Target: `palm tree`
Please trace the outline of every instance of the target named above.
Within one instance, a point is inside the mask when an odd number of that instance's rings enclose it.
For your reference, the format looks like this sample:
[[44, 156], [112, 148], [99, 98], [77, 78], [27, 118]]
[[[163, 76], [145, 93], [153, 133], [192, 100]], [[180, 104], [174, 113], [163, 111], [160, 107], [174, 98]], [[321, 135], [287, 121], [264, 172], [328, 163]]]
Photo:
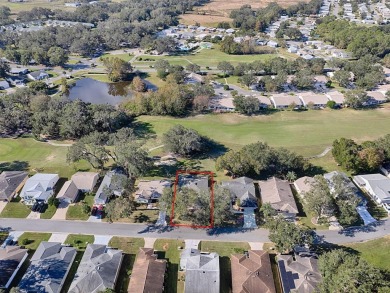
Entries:
[[295, 172], [293, 171], [288, 171], [285, 177], [286, 177], [286, 179], [290, 182], [294, 182], [297, 178], [297, 176]]

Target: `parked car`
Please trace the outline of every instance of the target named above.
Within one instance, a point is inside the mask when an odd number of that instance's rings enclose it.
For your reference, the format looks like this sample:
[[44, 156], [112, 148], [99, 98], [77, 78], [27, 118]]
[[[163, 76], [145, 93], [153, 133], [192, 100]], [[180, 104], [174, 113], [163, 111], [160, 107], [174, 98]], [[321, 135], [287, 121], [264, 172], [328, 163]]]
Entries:
[[95, 205], [92, 209], [91, 214], [92, 216], [96, 216], [96, 214], [98, 209]]

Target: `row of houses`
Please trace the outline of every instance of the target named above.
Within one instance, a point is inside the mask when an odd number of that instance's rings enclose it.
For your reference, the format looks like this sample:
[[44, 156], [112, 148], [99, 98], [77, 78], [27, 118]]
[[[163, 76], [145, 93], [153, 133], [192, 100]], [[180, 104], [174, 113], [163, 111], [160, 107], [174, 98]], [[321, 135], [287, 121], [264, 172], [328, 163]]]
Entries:
[[[232, 281], [232, 293], [256, 293], [260, 292], [269, 293], [277, 293], [269, 255], [266, 251], [260, 250], [250, 250], [240, 254], [234, 254], [230, 256], [231, 273]], [[193, 248], [186, 248], [181, 254], [179, 270], [183, 272], [185, 276], [185, 283], [184, 292], [189, 293], [219, 293], [221, 286], [220, 258], [217, 252], [203, 252]], [[309, 253], [300, 253], [298, 252], [293, 255], [279, 255], [277, 259], [279, 275], [282, 283], [283, 292], [290, 292], [309, 293], [314, 292], [321, 279], [321, 275], [318, 269], [318, 260], [316, 255]], [[141, 248], [135, 263], [130, 281], [128, 292], [137, 293], [151, 292], [156, 293], [162, 293], [164, 290], [164, 273], [166, 266], [166, 261], [158, 259], [151, 248]]]
[[[292, 107], [297, 109], [300, 108], [312, 107], [317, 108], [322, 108], [326, 107], [329, 101], [334, 101], [338, 107], [342, 107], [345, 103], [345, 95], [338, 91], [330, 91], [325, 93], [305, 92], [295, 94], [283, 93], [274, 94], [269, 97], [258, 95], [250, 95], [259, 99], [260, 107], [264, 108], [286, 109]], [[235, 108], [232, 97], [217, 96], [210, 99], [209, 109], [213, 111], [226, 112], [230, 112], [235, 111]], [[390, 88], [390, 84], [381, 86], [384, 90], [371, 91], [367, 92], [369, 99], [365, 106], [371, 106], [384, 103], [388, 101], [388, 97], [385, 96], [385, 89]]]
[[[61, 293], [62, 289], [67, 276], [76, 257], [77, 251], [75, 248], [61, 244], [60, 242], [50, 242], [42, 241], [29, 261], [29, 265], [18, 285], [20, 293], [42, 292]], [[88, 244], [79, 265], [76, 273], [68, 291], [69, 293], [102, 292], [106, 290], [115, 288], [123, 257], [122, 251], [98, 244]], [[25, 262], [28, 256], [28, 250], [18, 246], [7, 246], [0, 249], [0, 288], [8, 289], [20, 268]]]

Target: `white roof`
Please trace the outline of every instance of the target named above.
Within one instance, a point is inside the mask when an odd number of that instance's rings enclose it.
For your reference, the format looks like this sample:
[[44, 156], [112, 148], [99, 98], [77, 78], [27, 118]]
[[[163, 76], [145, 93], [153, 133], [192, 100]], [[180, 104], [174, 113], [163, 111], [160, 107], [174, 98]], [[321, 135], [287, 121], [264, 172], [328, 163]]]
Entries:
[[50, 174], [38, 173], [28, 179], [25, 184], [21, 192], [21, 197], [31, 197], [35, 199], [42, 199], [46, 200], [51, 194], [52, 190], [54, 186], [57, 182], [60, 177], [56, 174]]

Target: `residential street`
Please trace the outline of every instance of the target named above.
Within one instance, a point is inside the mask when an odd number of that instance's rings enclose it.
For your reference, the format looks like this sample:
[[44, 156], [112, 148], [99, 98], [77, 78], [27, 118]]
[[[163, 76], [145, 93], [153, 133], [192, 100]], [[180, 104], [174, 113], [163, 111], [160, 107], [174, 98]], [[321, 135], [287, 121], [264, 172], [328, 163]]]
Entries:
[[[76, 221], [69, 221], [33, 219], [0, 219], [0, 228], [8, 228], [15, 231], [62, 233], [73, 233], [101, 235], [136, 237], [161, 238], [207, 240], [239, 241], [260, 242], [268, 242], [268, 231], [265, 229], [258, 229], [249, 231], [244, 229], [217, 229], [209, 231], [201, 229], [161, 227], [148, 226], [143, 224], [110, 223], [100, 223]], [[350, 229], [343, 232], [333, 231], [319, 231], [318, 234], [321, 239], [327, 242], [338, 244], [354, 242], [359, 242], [382, 237], [388, 235], [390, 230], [390, 221], [386, 220], [381, 222], [375, 226], [367, 226], [354, 229]]]

